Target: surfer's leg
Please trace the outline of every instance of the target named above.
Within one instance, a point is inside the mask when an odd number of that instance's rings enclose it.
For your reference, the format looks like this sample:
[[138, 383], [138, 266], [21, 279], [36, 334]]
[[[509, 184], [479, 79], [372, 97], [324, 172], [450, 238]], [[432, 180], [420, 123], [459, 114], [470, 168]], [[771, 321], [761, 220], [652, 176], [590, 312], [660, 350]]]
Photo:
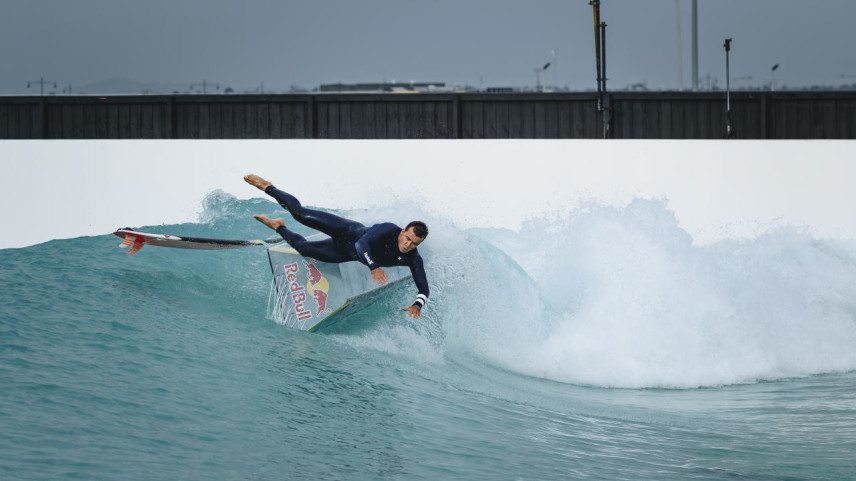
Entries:
[[308, 241], [300, 235], [288, 230], [284, 225], [277, 228], [276, 230], [286, 241], [290, 245], [302, 256], [330, 263], [337, 263], [352, 260], [339, 252], [334, 240], [329, 238], [319, 241]]
[[336, 243], [332, 238], [325, 239], [320, 241], [308, 241], [303, 237], [291, 231], [286, 228], [283, 219], [271, 219], [263, 215], [254, 215], [255, 218], [281, 235], [286, 242], [296, 250], [302, 256], [319, 260], [324, 262], [335, 263], [351, 260], [348, 256], [340, 252]]
[[346, 235], [349, 229], [355, 226], [362, 227], [362, 224], [322, 211], [303, 207], [301, 203], [292, 195], [278, 189], [272, 185], [268, 185], [265, 189], [266, 193], [271, 196], [284, 208], [290, 212], [297, 221], [306, 226], [324, 233], [333, 238], [341, 238]]

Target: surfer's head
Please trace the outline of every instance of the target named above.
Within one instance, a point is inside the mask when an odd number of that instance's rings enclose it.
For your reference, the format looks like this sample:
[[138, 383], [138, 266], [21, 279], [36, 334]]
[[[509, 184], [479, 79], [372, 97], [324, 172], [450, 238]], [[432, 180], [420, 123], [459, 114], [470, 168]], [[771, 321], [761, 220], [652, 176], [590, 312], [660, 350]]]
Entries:
[[406, 253], [412, 251], [427, 237], [428, 229], [425, 223], [420, 221], [412, 221], [403, 229], [402, 229], [398, 237], [398, 246], [400, 253]]

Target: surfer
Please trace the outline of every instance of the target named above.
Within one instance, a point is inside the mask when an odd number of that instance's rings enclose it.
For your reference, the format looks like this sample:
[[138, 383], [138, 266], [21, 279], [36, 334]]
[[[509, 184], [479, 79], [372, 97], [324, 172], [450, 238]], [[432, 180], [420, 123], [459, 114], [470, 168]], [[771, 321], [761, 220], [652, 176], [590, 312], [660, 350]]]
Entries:
[[360, 223], [325, 212], [306, 208], [293, 196], [274, 187], [272, 183], [256, 175], [245, 175], [244, 180], [272, 197], [301, 224], [327, 234], [331, 238], [318, 241], [308, 241], [303, 237], [287, 229], [282, 218], [271, 219], [264, 215], [253, 215], [256, 219], [281, 235], [300, 255], [330, 263], [358, 261], [369, 267], [373, 282], [382, 286], [387, 283], [387, 274], [380, 268], [399, 265], [409, 267], [418, 292], [415, 302], [404, 310], [413, 318], [421, 318], [421, 309], [427, 301], [429, 289], [422, 258], [416, 250], [428, 234], [427, 226], [422, 221], [413, 221], [403, 229], [392, 223], [382, 223], [367, 227]]

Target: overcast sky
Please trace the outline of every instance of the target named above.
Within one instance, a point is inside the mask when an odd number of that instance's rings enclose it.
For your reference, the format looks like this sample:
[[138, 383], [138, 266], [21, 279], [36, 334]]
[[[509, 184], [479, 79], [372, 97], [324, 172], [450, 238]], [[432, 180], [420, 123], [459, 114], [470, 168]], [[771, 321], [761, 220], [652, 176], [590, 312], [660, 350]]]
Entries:
[[[37, 86], [27, 89], [27, 81], [57, 81], [57, 92], [71, 84], [73, 91], [110, 79], [125, 78], [143, 83], [171, 85], [196, 84], [205, 81], [242, 92], [264, 87], [266, 91], [282, 92], [294, 85], [308, 89], [327, 83], [434, 81], [478, 87], [535, 86], [535, 68], [556, 60], [541, 76], [542, 83], [579, 90], [596, 88], [591, 6], [587, 0], [239, 0], [0, 0], [0, 94], [38, 94]], [[856, 27], [856, 0], [699, 0], [699, 75], [704, 85], [709, 75], [725, 88], [724, 38], [732, 37], [731, 74], [733, 87], [769, 84], [773, 64], [781, 64], [776, 73], [776, 85], [795, 87], [856, 83]], [[608, 88], [621, 89], [644, 81], [650, 89], [678, 89], [679, 81], [676, 5], [680, 7], [684, 88], [691, 85], [691, 0], [602, 0], [602, 18], [607, 24]]]

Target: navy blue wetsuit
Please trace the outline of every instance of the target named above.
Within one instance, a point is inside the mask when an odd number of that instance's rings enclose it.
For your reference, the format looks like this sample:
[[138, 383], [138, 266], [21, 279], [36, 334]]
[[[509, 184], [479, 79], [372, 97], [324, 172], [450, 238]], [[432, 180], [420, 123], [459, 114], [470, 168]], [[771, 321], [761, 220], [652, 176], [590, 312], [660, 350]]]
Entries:
[[264, 192], [271, 196], [301, 224], [326, 234], [331, 238], [318, 241], [310, 241], [282, 226], [275, 230], [296, 250], [303, 256], [330, 263], [353, 261], [361, 262], [372, 270], [379, 267], [400, 266], [408, 266], [418, 289], [418, 294], [414, 305], [422, 308], [427, 301], [429, 289], [422, 259], [416, 249], [406, 253], [401, 253], [398, 248], [398, 238], [401, 228], [391, 223], [376, 224], [368, 228], [361, 223], [343, 218], [326, 212], [305, 208], [295, 197], [270, 185]]

